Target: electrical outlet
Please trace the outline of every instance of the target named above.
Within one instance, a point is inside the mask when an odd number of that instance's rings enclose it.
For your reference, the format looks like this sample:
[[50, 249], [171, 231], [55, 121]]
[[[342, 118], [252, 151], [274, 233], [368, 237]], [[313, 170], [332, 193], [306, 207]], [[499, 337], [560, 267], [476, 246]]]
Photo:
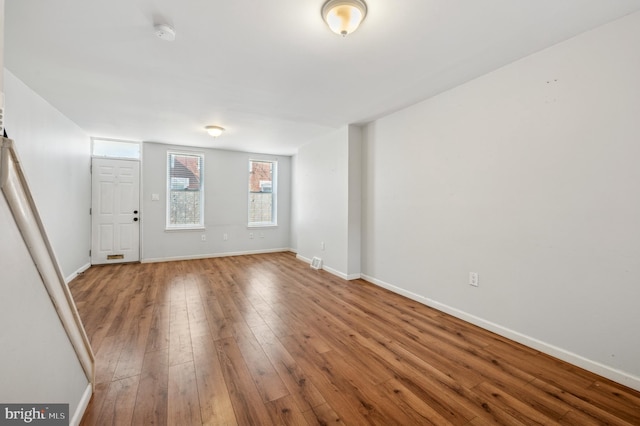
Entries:
[[470, 272], [469, 275], [469, 284], [472, 286], [478, 287], [479, 285], [479, 277], [478, 273], [474, 272]]
[[260, 234], [260, 238], [264, 238], [264, 234], [262, 231]]
[[254, 238], [254, 234], [253, 233], [249, 233], [249, 238], [252, 239]]
[[201, 241], [206, 241], [206, 234], [202, 234], [201, 237]]
[[321, 242], [321, 250], [324, 251], [325, 249], [325, 242]]
[[228, 239], [228, 235], [229, 234], [225, 233], [223, 235], [223, 241], [227, 241]]

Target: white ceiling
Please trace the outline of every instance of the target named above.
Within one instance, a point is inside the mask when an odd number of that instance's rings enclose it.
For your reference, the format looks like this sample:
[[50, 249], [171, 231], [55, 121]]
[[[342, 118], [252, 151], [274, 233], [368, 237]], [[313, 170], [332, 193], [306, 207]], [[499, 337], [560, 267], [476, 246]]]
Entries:
[[[367, 0], [369, 13], [359, 30], [345, 39], [332, 33], [320, 18], [321, 0], [9, 0], [5, 2], [5, 66], [14, 74], [92, 136], [169, 143], [285, 155], [294, 154], [300, 145], [348, 123], [363, 123], [435, 95], [541, 49], [640, 9], [640, 0]], [[175, 42], [166, 42], [154, 37], [153, 23], [169, 23], [178, 33]], [[219, 124], [228, 130], [219, 138], [213, 139], [204, 132], [204, 125]]]

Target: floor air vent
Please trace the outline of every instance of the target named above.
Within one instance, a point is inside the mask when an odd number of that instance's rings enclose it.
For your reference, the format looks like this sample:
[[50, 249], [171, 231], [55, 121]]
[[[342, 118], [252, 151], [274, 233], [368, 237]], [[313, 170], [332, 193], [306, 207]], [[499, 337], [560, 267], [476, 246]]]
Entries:
[[312, 261], [311, 262], [310, 267], [314, 269], [319, 270], [322, 268], [322, 259], [318, 257], [313, 257]]

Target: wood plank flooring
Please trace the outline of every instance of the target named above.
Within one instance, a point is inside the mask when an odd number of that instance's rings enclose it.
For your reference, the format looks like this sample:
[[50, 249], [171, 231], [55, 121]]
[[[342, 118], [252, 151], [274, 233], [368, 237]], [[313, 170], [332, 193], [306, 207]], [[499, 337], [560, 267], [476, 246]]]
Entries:
[[289, 253], [280, 253], [153, 264], [128, 264], [93, 267], [69, 284], [96, 355], [97, 387], [83, 420], [84, 425], [411, 425], [538, 425], [640, 425], [640, 393], [360, 280], [348, 282], [322, 271], [315, 271]]

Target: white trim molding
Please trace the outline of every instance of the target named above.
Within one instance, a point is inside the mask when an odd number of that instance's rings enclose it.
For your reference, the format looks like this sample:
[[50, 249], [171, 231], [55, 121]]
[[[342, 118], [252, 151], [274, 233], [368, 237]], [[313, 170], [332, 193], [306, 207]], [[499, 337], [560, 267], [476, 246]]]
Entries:
[[322, 266], [322, 270], [324, 270], [333, 275], [337, 276], [342, 279], [347, 280], [347, 275], [328, 266], [324, 265]]
[[502, 326], [439, 302], [414, 293], [364, 274], [360, 278], [373, 284], [410, 299], [448, 314], [477, 326], [554, 357], [577, 366], [611, 380], [634, 389], [640, 391], [640, 378], [630, 374], [585, 358], [579, 355]]
[[79, 402], [76, 410], [70, 420], [69, 425], [72, 426], [78, 426], [80, 423], [87, 408], [92, 396], [93, 392], [93, 387], [90, 383], [85, 390]]
[[65, 282], [67, 285], [72, 281], [79, 275], [80, 275], [91, 267], [91, 263], [86, 263], [86, 264], [82, 266], [77, 270], [67, 277], [65, 278]]
[[311, 259], [305, 257], [299, 254], [296, 254], [296, 259], [300, 260], [306, 263], [311, 264]]
[[[329, 273], [345, 280], [353, 280], [361, 278], [361, 274], [354, 274], [348, 275], [334, 269], [323, 264], [321, 269], [326, 271]], [[302, 261], [311, 265], [312, 260], [298, 254], [295, 255], [297, 259]]]
[[285, 252], [289, 252], [290, 248], [277, 248], [273, 249], [257, 250], [248, 251], [230, 252], [216, 253], [197, 255], [178, 256], [163, 258], [154, 258], [142, 259], [140, 263], [154, 263], [175, 261], [190, 260], [205, 259], [209, 258], [226, 257], [246, 255], [261, 254]]

